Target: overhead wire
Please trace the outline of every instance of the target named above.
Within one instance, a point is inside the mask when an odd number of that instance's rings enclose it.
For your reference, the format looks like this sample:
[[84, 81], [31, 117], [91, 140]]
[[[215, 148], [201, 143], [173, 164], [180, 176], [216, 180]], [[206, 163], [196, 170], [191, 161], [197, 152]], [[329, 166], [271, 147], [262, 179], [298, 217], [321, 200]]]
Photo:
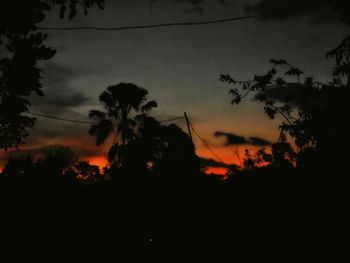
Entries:
[[84, 30], [107, 31], [120, 31], [127, 30], [144, 29], [157, 28], [166, 27], [185, 26], [189, 26], [204, 25], [213, 24], [224, 23], [242, 20], [252, 19], [264, 16], [265, 14], [259, 14], [257, 15], [250, 15], [234, 17], [223, 19], [211, 20], [207, 20], [195, 22], [179, 22], [159, 24], [140, 25], [132, 26], [109, 27], [86, 26], [78, 27], [38, 27], [38, 29], [43, 30], [68, 31], [77, 30]]
[[171, 122], [174, 121], [184, 119], [186, 118], [183, 116], [181, 117], [179, 117], [171, 119], [163, 120], [159, 121], [159, 123]]
[[195, 135], [198, 137], [203, 144], [212, 154], [217, 160], [223, 163], [225, 163], [225, 162], [221, 157], [216, 154], [214, 150], [212, 150], [212, 149], [207, 143], [201, 135], [200, 137], [200, 135], [194, 128], [191, 122], [189, 121], [190, 126]]
[[72, 122], [72, 123], [89, 124], [97, 124], [94, 122], [85, 121], [70, 119], [68, 119], [55, 116], [47, 115], [47, 114], [31, 112], [26, 112], [31, 115], [45, 118], [50, 119], [61, 121]]
[[[95, 122], [85, 121], [81, 120], [71, 119], [59, 117], [42, 113], [40, 113], [28, 111], [27, 113], [34, 116], [50, 119], [60, 121], [70, 122], [74, 123], [85, 124], [98, 124]], [[179, 117], [175, 118], [158, 121], [161, 123], [176, 121], [182, 119], [186, 118], [184, 117]]]

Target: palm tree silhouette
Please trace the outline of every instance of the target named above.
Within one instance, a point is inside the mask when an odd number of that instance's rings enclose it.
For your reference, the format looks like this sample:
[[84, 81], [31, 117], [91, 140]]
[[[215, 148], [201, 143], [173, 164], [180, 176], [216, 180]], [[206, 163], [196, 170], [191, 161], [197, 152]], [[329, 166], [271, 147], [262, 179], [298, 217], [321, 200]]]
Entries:
[[114, 139], [113, 144], [109, 151], [108, 158], [111, 163], [115, 162], [116, 156], [118, 155], [119, 143], [124, 146], [132, 139], [135, 137], [136, 119], [142, 115], [147, 115], [148, 112], [157, 106], [156, 100], [148, 101], [147, 100], [148, 91], [131, 83], [120, 83], [116, 85], [110, 86], [100, 95], [99, 99], [106, 112], [104, 112], [97, 110], [91, 110], [88, 118], [97, 120], [97, 124], [92, 125], [89, 131], [91, 135], [96, 136], [96, 144], [99, 145], [103, 144], [110, 135], [114, 134]]

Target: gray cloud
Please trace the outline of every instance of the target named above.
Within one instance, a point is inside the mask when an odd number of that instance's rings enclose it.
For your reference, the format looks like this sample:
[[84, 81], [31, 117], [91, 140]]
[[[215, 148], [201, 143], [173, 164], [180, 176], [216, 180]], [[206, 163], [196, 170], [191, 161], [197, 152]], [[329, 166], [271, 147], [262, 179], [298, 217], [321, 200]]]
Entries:
[[230, 133], [218, 131], [214, 133], [215, 138], [216, 137], [225, 137], [226, 139], [225, 145], [227, 146], [232, 145], [242, 145], [249, 144], [249, 142], [245, 137], [237, 135], [233, 133]]
[[77, 91], [72, 87], [70, 82], [75, 78], [84, 73], [79, 70], [60, 66], [61, 65], [52, 64], [43, 68], [44, 73], [43, 84], [43, 91], [45, 95], [44, 97], [33, 96], [32, 103], [35, 108], [40, 110], [46, 113], [55, 113], [64, 111], [70, 108], [79, 106], [83, 105], [87, 103], [89, 99], [81, 92]]
[[[185, 8], [184, 11], [186, 13], [195, 13], [199, 14], [203, 12], [205, 7], [208, 3], [208, 1], [204, 0], [171, 0], [171, 2], [182, 4], [186, 4], [187, 6], [191, 6], [191, 8]], [[230, 0], [216, 0], [216, 3], [223, 6], [228, 7], [235, 6], [235, 4]], [[153, 0], [153, 3], [159, 2], [159, 0]]]
[[182, 2], [194, 5], [202, 5], [206, 2], [203, 0], [174, 0], [172, 1], [178, 2]]
[[50, 146], [27, 148], [29, 149], [21, 149], [20, 151], [14, 150], [7, 151], [6, 154], [2, 153], [0, 153], [0, 163], [1, 165], [5, 165], [9, 159], [10, 158], [18, 158], [22, 156], [25, 156], [30, 155], [36, 158], [40, 158], [43, 157], [43, 154], [48, 151], [59, 147], [59, 145], [50, 145]]
[[[208, 1], [202, 0], [172, 0], [175, 2], [182, 2], [194, 5], [203, 5]], [[234, 5], [234, 3], [233, 3], [229, 0], [217, 0], [216, 2], [223, 5]]]
[[219, 0], [219, 3], [224, 6], [235, 6], [235, 4], [229, 0]]
[[261, 97], [266, 97], [264, 98], [280, 101], [278, 102], [288, 103], [293, 106], [298, 104], [302, 98], [304, 98], [312, 94], [307, 94], [308, 90], [302, 85], [298, 84], [288, 83], [288, 85], [282, 86], [278, 86], [270, 88], [266, 90], [262, 93], [259, 93], [255, 95], [254, 100], [255, 100], [259, 101]]
[[261, 0], [256, 3], [252, 4], [247, 4], [244, 6], [244, 10], [249, 13], [266, 13], [266, 16], [263, 17], [264, 20], [281, 20], [293, 18], [310, 17], [312, 21], [317, 22], [321, 22], [333, 20], [339, 20], [342, 18], [349, 21], [349, 18], [345, 18], [349, 14], [350, 6], [348, 1], [338, 0], [269, 0]]
[[77, 145], [70, 145], [69, 139], [67, 143], [64, 142], [66, 138], [62, 137], [62, 143], [45, 145], [46, 146], [41, 146], [27, 145], [27, 148], [21, 148], [20, 151], [15, 150], [11, 150], [7, 152], [0, 152], [0, 167], [5, 165], [10, 157], [15, 157], [30, 155], [36, 158], [41, 158], [44, 156], [45, 152], [62, 147], [69, 147], [75, 154], [80, 160], [87, 159], [92, 157], [101, 156], [105, 156], [106, 154], [105, 150], [101, 147], [95, 146], [88, 138], [81, 139], [81, 146]]
[[199, 160], [201, 168], [206, 168], [210, 167], [217, 168], [224, 168], [233, 169], [238, 167], [234, 164], [228, 164], [221, 162], [219, 162], [215, 160], [207, 158], [200, 158]]
[[272, 143], [265, 139], [258, 137], [255, 136], [251, 137], [248, 139], [243, 136], [235, 135], [237, 134], [231, 133], [218, 131], [214, 133], [215, 138], [216, 137], [225, 137], [226, 140], [225, 145], [226, 146], [239, 145], [244, 145], [263, 146], [270, 146]]
[[223, 163], [224, 162], [219, 162], [213, 159], [201, 158], [199, 158], [200, 164], [200, 166], [204, 168], [209, 167], [210, 167], [227, 168], [227, 164]]
[[193, 8], [189, 9], [184, 9], [185, 14], [186, 13], [190, 13], [199, 14], [203, 12], [203, 8], [201, 6], [195, 5], [197, 6], [193, 6]]

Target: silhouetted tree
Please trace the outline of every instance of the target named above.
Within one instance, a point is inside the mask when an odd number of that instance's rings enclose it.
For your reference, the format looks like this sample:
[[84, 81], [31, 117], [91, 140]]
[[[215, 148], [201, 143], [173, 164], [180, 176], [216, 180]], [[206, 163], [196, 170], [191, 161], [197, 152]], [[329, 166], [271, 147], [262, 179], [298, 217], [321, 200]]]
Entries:
[[44, 154], [43, 158], [38, 159], [36, 163], [36, 173], [35, 182], [45, 188], [49, 191], [50, 189], [55, 190], [62, 191], [71, 189], [75, 187], [77, 183], [77, 174], [73, 171], [74, 165], [78, 160], [78, 158], [75, 154], [70, 148], [66, 147], [60, 147], [48, 150]]
[[156, 176], [166, 178], [176, 182], [189, 183], [199, 172], [199, 161], [197, 157], [192, 143], [188, 135], [180, 128], [174, 124], [167, 126], [163, 126], [153, 118], [142, 115], [138, 117], [138, 123], [137, 136], [134, 142], [137, 149], [144, 154], [144, 161], [150, 171]]
[[42, 194], [53, 196], [57, 194], [62, 197], [70, 191], [71, 194], [78, 190], [78, 173], [74, 171], [74, 164], [76, 164], [78, 160], [76, 156], [69, 148], [63, 147], [59, 147], [48, 150], [42, 154], [42, 157], [29, 155], [21, 155], [17, 157], [10, 157], [0, 177], [0, 184], [3, 188], [1, 189], [11, 192], [15, 192], [21, 195], [31, 197], [36, 195], [41, 198], [45, 198]]
[[5, 167], [2, 172], [1, 176], [8, 177], [21, 177], [26, 176], [26, 177], [34, 175], [36, 170], [36, 164], [33, 156], [29, 155], [23, 155], [25, 156], [20, 156], [16, 158], [14, 157], [10, 157]]
[[43, 97], [41, 80], [42, 78], [42, 71], [38, 66], [38, 62], [51, 59], [57, 51], [45, 45], [47, 35], [42, 33], [38, 30], [38, 24], [45, 20], [45, 13], [55, 6], [60, 6], [60, 15], [62, 19], [65, 16], [66, 10], [69, 10], [69, 19], [73, 18], [77, 13], [77, 7], [81, 6], [86, 15], [89, 8], [96, 4], [102, 9], [104, 0], [84, 0], [80, 1], [72, 0], [29, 0], [25, 1], [11, 0], [3, 0], [0, 5], [0, 149], [7, 149], [24, 143], [25, 139], [29, 134], [28, 129], [34, 126], [36, 119], [24, 115], [32, 105], [28, 97], [34, 93]]
[[112, 165], [120, 165], [120, 154], [118, 154], [120, 149], [119, 145], [124, 146], [135, 137], [135, 129], [137, 125], [136, 120], [140, 114], [146, 114], [155, 107], [157, 107], [157, 103], [154, 101], [147, 102], [147, 97], [148, 91], [133, 84], [129, 83], [121, 83], [116, 85], [108, 87], [107, 90], [102, 93], [99, 98], [106, 112], [95, 110], [90, 111], [89, 117], [98, 121], [98, 123], [91, 126], [90, 131], [89, 129], [90, 134], [96, 136], [96, 144], [99, 145], [103, 144], [110, 135], [114, 134], [114, 139], [113, 144], [108, 154], [108, 159]]
[[104, 112], [94, 110], [90, 112], [90, 117], [98, 121], [98, 123], [92, 126], [89, 133], [96, 136], [96, 143], [99, 145], [105, 142], [109, 135], [114, 135], [114, 142], [108, 153], [108, 158], [111, 165], [109, 172], [111, 174], [119, 173], [142, 184], [142, 180], [145, 180], [145, 175], [152, 175], [163, 180], [173, 180], [173, 182], [181, 182], [190, 181], [199, 171], [199, 167], [197, 158], [195, 154], [194, 147], [187, 134], [174, 124], [167, 126], [163, 126], [155, 119], [147, 114], [151, 109], [157, 106], [156, 101], [151, 101], [147, 102], [147, 91], [132, 84], [121, 83], [117, 85], [109, 87], [107, 91], [103, 92], [100, 97], [103, 107], [107, 110]]

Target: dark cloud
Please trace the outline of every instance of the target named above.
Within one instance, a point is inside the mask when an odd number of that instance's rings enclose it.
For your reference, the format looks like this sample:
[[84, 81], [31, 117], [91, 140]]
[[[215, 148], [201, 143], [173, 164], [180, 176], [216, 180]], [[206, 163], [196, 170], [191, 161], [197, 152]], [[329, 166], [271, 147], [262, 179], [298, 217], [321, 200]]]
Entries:
[[306, 93], [307, 91], [304, 86], [297, 84], [290, 83], [286, 86], [278, 86], [270, 88], [261, 93], [256, 94], [254, 98], [255, 100], [259, 101], [261, 97], [264, 97], [271, 100], [276, 100], [283, 103], [288, 103], [291, 105], [297, 105], [300, 101], [300, 99], [305, 98]]
[[83, 105], [87, 103], [89, 99], [83, 93], [76, 90], [72, 87], [71, 82], [73, 79], [79, 76], [84, 73], [76, 69], [68, 68], [53, 64], [52, 64], [43, 68], [44, 72], [43, 87], [44, 85], [43, 91], [45, 95], [44, 97], [33, 96], [32, 103], [35, 108], [41, 110], [46, 113], [55, 113], [64, 111], [70, 108], [79, 106]]
[[15, 150], [11, 150], [7, 152], [0, 152], [0, 168], [5, 165], [10, 157], [15, 157], [30, 155], [36, 158], [42, 158], [46, 152], [55, 149], [63, 147], [69, 147], [75, 154], [79, 159], [79, 160], [83, 160], [99, 156], [105, 156], [106, 153], [103, 147], [98, 147], [93, 144], [88, 138], [84, 138], [77, 144], [71, 144], [71, 138], [62, 138], [62, 143], [54, 144], [50, 144], [43, 146], [26, 145], [26, 148], [20, 148], [20, 151]]
[[36, 158], [40, 158], [43, 157], [44, 153], [46, 152], [57, 148], [61, 146], [57, 145], [50, 145], [48, 146], [42, 146], [24, 149], [18, 150], [20, 151], [15, 150], [11, 150], [5, 153], [2, 152], [0, 155], [0, 164], [4, 166], [10, 158], [17, 158], [21, 156], [25, 156], [30, 155]]
[[49, 145], [47, 146], [37, 147], [25, 149], [23, 149], [19, 151], [14, 151], [12, 152], [7, 156], [12, 157], [16, 157], [30, 155], [35, 157], [38, 158], [42, 157], [45, 153], [58, 148], [65, 147], [61, 145]]
[[206, 2], [203, 0], [174, 0], [172, 1], [178, 2], [182, 2], [194, 5], [202, 5]]
[[[183, 3], [188, 4], [195, 6], [202, 6], [206, 3], [205, 2], [204, 0], [171, 0], [171, 2], [179, 3]], [[152, 3], [156, 3], [161, 1], [160, 0], [153, 0]]]
[[237, 165], [233, 164], [228, 164], [221, 162], [219, 162], [215, 160], [207, 158], [199, 158], [200, 167], [203, 168], [210, 168], [208, 167], [215, 168], [222, 168], [233, 169], [237, 168]]
[[235, 4], [229, 0], [219, 0], [219, 3], [224, 6], [235, 6]]
[[[81, 138], [87, 135], [90, 125], [86, 124], [74, 123], [39, 117], [35, 117], [37, 118], [37, 125], [33, 129], [29, 142], [32, 144], [39, 143], [44, 140], [61, 139], [69, 138], [74, 137]], [[76, 115], [81, 116], [74, 119], [84, 120], [88, 118], [86, 116]]]
[[233, 133], [230, 133], [218, 131], [214, 133], [215, 138], [216, 137], [224, 137], [226, 138], [226, 142], [225, 144], [226, 146], [233, 145], [242, 145], [249, 144], [249, 142], [245, 137], [237, 135]]
[[[184, 12], [187, 13], [202, 13], [204, 10], [204, 8], [208, 2], [209, 1], [203, 0], [170, 0], [175, 3], [179, 3], [189, 5], [193, 8], [188, 8], [184, 9]], [[216, 0], [216, 3], [219, 3], [217, 4], [227, 7], [236, 5], [230, 0]], [[153, 0], [153, 3], [160, 2], [159, 0]]]
[[[202, 0], [172, 0], [175, 2], [182, 2], [194, 5], [203, 5], [208, 1]], [[218, 4], [227, 5], [235, 5], [229, 0], [217, 0], [216, 2], [220, 3]]]
[[243, 136], [240, 136], [233, 133], [223, 132], [218, 131], [214, 133], [214, 136], [219, 137], [225, 137], [226, 139], [225, 145], [227, 146], [238, 145], [244, 145], [263, 146], [270, 146], [272, 143], [262, 138], [254, 136], [248, 139]]
[[200, 166], [203, 168], [209, 167], [222, 168], [228, 168], [228, 165], [222, 162], [219, 162], [213, 159], [203, 158], [199, 158]]
[[342, 18], [347, 20], [345, 16], [349, 14], [350, 6], [349, 1], [339, 0], [271, 0], [261, 0], [256, 3], [252, 4], [247, 4], [244, 6], [244, 10], [249, 13], [263, 13], [267, 15], [262, 19], [269, 20], [279, 20], [302, 17], [309, 16], [314, 21], [318, 22], [322, 22], [332, 20], [339, 20]]
[[249, 140], [250, 138], [250, 143], [248, 143], [254, 146], [271, 146], [272, 144], [271, 142], [265, 139], [258, 137], [250, 137]]
[[197, 5], [192, 8], [190, 9], [184, 9], [185, 14], [186, 13], [190, 13], [199, 14], [203, 12], [203, 8], [201, 6], [197, 6]]

